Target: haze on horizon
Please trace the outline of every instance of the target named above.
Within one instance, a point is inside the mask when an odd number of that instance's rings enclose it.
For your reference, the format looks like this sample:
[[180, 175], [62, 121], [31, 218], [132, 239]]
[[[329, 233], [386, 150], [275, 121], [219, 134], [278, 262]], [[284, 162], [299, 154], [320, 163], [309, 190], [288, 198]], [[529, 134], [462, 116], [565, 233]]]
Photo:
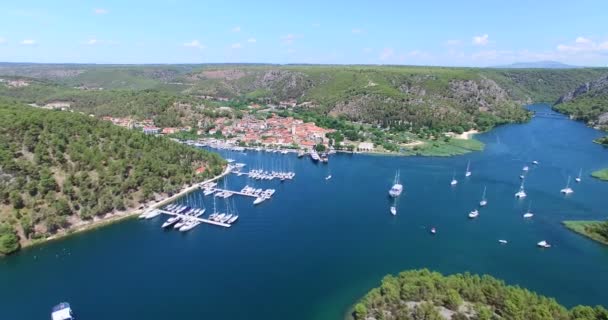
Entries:
[[494, 66], [522, 62], [549, 60], [580, 66], [608, 66], [608, 32], [604, 29], [608, 2], [599, 0], [580, 1], [576, 9], [567, 1], [515, 1], [496, 3], [478, 0], [445, 3], [437, 0], [408, 3], [382, 0], [373, 2], [355, 1], [332, 2], [315, 0], [299, 4], [290, 4], [280, 1], [203, 1], [169, 0], [156, 2], [111, 0], [89, 3], [74, 0], [50, 2], [36, 0], [28, 3], [20, 2], [5, 3], [0, 13], [0, 62], [74, 63], [280, 63], [343, 64], [387, 64], [465, 66]]

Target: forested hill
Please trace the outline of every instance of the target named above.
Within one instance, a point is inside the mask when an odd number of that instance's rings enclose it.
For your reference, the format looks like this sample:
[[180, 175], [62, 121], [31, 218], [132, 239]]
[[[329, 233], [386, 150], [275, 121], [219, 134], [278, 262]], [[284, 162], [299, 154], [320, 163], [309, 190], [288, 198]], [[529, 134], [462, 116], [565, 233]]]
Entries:
[[570, 115], [574, 118], [585, 122], [592, 126], [596, 126], [604, 130], [608, 129], [608, 74], [592, 81], [582, 83], [574, 90], [567, 92], [558, 99], [554, 108], [559, 111]]
[[425, 270], [404, 271], [397, 276], [388, 276], [383, 279], [381, 286], [370, 291], [354, 308], [352, 315], [355, 320], [442, 320], [446, 319], [459, 320], [492, 320], [496, 319], [515, 320], [603, 320], [608, 319], [608, 310], [602, 307], [577, 306], [569, 310], [559, 304], [553, 299], [538, 295], [520, 287], [508, 286], [503, 282], [490, 276], [477, 276], [466, 273], [447, 276]]
[[74, 110], [97, 115], [149, 117], [157, 118], [160, 125], [175, 126], [179, 124], [191, 125], [192, 119], [201, 119], [203, 110], [208, 111], [218, 106], [203, 98], [208, 97], [227, 99], [245, 104], [251, 102], [277, 104], [281, 101], [292, 101], [300, 105], [296, 109], [399, 130], [419, 131], [427, 128], [437, 132], [473, 128], [484, 130], [501, 123], [527, 120], [528, 116], [520, 105], [530, 102], [553, 102], [566, 92], [576, 89], [579, 85], [608, 74], [608, 69], [596, 68], [564, 69], [499, 69], [387, 66], [275, 65], [185, 65], [153, 66], [55, 65], [0, 64], [0, 78], [22, 78], [29, 82], [29, 86], [11, 87], [0, 83], [0, 95], [12, 97], [24, 102], [42, 104], [58, 100], [70, 102]]
[[[76, 113], [43, 110], [0, 99], [0, 254], [5, 254], [18, 249], [19, 245], [39, 238], [43, 238], [87, 220], [135, 208], [159, 195], [173, 193], [190, 184], [221, 173], [224, 162], [218, 155], [178, 144], [168, 139], [149, 136]], [[207, 170], [198, 176], [194, 170], [202, 166]]]

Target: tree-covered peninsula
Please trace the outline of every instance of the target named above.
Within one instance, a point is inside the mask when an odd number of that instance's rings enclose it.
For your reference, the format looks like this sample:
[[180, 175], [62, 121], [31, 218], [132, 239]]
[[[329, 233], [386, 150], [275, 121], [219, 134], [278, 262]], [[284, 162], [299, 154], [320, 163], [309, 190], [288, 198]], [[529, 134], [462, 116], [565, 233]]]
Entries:
[[487, 275], [479, 276], [467, 273], [444, 276], [438, 273], [424, 269], [402, 272], [396, 276], [389, 275], [383, 279], [380, 287], [373, 289], [359, 302], [354, 306], [351, 316], [356, 320], [393, 320], [441, 320], [445, 319], [460, 320], [489, 320], [498, 319], [521, 320], [608, 320], [608, 310], [602, 307], [577, 306], [569, 310], [557, 303], [554, 299], [545, 297], [520, 287], [507, 285], [502, 281]]
[[[76, 113], [44, 110], [27, 106], [8, 100], [0, 100], [0, 255], [16, 251], [20, 246], [84, 224], [89, 221], [137, 208], [150, 201], [177, 192], [186, 186], [221, 173], [224, 162], [218, 155], [179, 144], [165, 138], [145, 135], [141, 132], [125, 129], [97, 119]], [[205, 171], [197, 175], [196, 170], [202, 167]]]

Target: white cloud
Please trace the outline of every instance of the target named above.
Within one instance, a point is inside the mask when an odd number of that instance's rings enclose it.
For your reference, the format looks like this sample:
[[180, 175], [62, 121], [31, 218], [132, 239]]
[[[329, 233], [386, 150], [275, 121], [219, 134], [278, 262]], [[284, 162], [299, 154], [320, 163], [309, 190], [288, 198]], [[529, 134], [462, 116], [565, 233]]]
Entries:
[[5, 44], [7, 41], [5, 38], [1, 37], [0, 38], [0, 45], [3, 44]]
[[574, 42], [574, 44], [559, 44], [556, 49], [559, 52], [567, 54], [587, 54], [608, 53], [608, 41], [601, 42], [597, 42], [591, 39], [583, 37], [577, 37]]
[[363, 33], [363, 30], [358, 28], [355, 28], [350, 31], [354, 34], [359, 34]]
[[241, 49], [242, 47], [243, 46], [239, 43], [233, 43], [231, 46], [232, 49]]
[[103, 15], [109, 13], [109, 10], [101, 8], [96, 8], [93, 10], [95, 14], [99, 15]]
[[239, 32], [241, 31], [241, 27], [240, 26], [236, 26], [232, 28], [231, 31], [234, 32]]
[[394, 50], [391, 48], [384, 48], [380, 54], [379, 57], [380, 60], [384, 61], [389, 59], [393, 57], [395, 54]]
[[248, 39], [247, 38], [247, 42], [252, 43], [256, 43], [257, 41], [257, 39], [252, 37]]
[[282, 37], [281, 38], [283, 43], [289, 45], [293, 44], [294, 41], [298, 38], [300, 38], [300, 36], [293, 34], [288, 34]]
[[488, 34], [483, 34], [485, 35], [475, 36], [473, 37], [472, 42], [474, 45], [478, 45], [483, 46], [487, 45], [489, 41], [489, 37]]
[[35, 45], [38, 43], [35, 40], [31, 39], [25, 39], [20, 42], [21, 45]]
[[450, 39], [445, 42], [445, 45], [450, 46], [457, 46], [462, 44], [462, 41], [457, 39]]
[[192, 41], [184, 43], [183, 46], [188, 47], [202, 49], [206, 48], [205, 47], [205, 46], [201, 44], [199, 40], [192, 40]]

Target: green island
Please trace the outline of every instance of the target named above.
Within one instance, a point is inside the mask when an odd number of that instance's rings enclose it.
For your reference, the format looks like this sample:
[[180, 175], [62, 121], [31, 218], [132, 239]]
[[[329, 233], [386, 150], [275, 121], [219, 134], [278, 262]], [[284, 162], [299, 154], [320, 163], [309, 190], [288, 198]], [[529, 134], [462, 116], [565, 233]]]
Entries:
[[592, 177], [605, 181], [608, 181], [608, 168], [604, 169], [603, 169], [592, 172]]
[[571, 230], [575, 232], [583, 235], [598, 242], [608, 245], [608, 221], [563, 221], [564, 226]]
[[485, 320], [498, 319], [521, 320], [593, 320], [608, 319], [608, 310], [601, 306], [576, 306], [569, 310], [551, 298], [542, 296], [521, 287], [507, 285], [502, 281], [487, 275], [480, 276], [467, 273], [446, 276], [426, 269], [400, 272], [397, 276], [389, 275], [383, 278], [380, 287], [372, 289], [354, 306], [347, 318], [358, 320], [389, 320], [393, 319], [408, 320], [441, 320], [445, 319], [460, 320]]
[[101, 219], [124, 215], [151, 202], [173, 194], [194, 183], [217, 175], [222, 172], [225, 161], [215, 154], [176, 143], [164, 137], [157, 137], [122, 128], [100, 120], [77, 113], [43, 110], [23, 105], [3, 98], [0, 102], [0, 255], [12, 253], [22, 247], [74, 229]]

